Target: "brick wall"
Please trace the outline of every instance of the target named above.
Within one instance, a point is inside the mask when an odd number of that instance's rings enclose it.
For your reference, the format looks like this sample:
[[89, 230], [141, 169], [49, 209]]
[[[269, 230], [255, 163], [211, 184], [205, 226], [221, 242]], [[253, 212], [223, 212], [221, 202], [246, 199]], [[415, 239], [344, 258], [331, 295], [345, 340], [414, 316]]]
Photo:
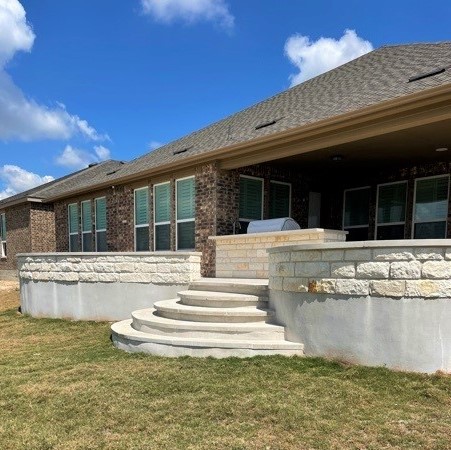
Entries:
[[6, 215], [7, 241], [7, 258], [4, 260], [0, 260], [0, 270], [14, 270], [17, 268], [16, 259], [16, 253], [32, 252], [30, 226], [30, 203], [25, 204], [5, 209]]
[[30, 210], [31, 242], [31, 252], [55, 252], [56, 248], [55, 223], [55, 219], [54, 208], [52, 204], [48, 204], [32, 203]]

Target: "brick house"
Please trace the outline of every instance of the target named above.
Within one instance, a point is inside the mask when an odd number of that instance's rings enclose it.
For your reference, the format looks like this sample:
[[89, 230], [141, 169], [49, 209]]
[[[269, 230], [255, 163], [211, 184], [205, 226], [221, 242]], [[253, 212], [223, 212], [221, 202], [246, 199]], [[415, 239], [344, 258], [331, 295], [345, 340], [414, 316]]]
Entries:
[[[376, 240], [422, 238], [447, 238], [451, 236], [449, 198], [451, 131], [451, 43], [402, 45], [383, 47], [162, 147], [128, 163], [109, 162], [66, 178], [64, 188], [59, 180], [34, 192], [39, 202], [30, 200], [31, 193], [0, 202], [0, 212], [6, 233], [7, 255], [0, 268], [14, 268], [10, 255], [20, 252], [53, 251], [88, 251], [195, 250], [203, 252], [202, 275], [213, 276], [215, 272], [215, 247], [208, 237], [243, 232], [251, 220], [291, 216], [304, 228], [317, 227], [349, 231], [348, 240]], [[45, 213], [48, 221], [44, 238], [37, 235]], [[20, 237], [20, 230], [27, 227], [26, 239]], [[15, 241], [28, 242], [19, 248]]]

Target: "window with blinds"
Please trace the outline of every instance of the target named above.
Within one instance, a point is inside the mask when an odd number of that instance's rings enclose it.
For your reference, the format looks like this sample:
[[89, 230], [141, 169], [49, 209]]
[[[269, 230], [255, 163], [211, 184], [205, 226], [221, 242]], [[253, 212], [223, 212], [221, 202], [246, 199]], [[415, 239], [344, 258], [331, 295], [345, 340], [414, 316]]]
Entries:
[[135, 251], [149, 251], [149, 192], [148, 187], [146, 187], [134, 190], [134, 200], [135, 222]]
[[177, 250], [189, 250], [195, 248], [195, 181], [194, 177], [185, 178], [176, 180], [176, 218]]
[[89, 252], [93, 251], [93, 242], [92, 227], [92, 223], [91, 200], [81, 201], [81, 215], [82, 237], [82, 252]]
[[95, 198], [95, 228], [96, 240], [95, 238], [96, 246], [96, 251], [101, 252], [106, 252], [107, 250], [106, 231], [107, 227], [106, 208], [106, 197]]
[[155, 251], [159, 251], [170, 250], [170, 233], [171, 227], [170, 223], [171, 217], [171, 187], [170, 182], [163, 183], [154, 185], [154, 247]]
[[441, 238], [446, 238], [446, 228], [448, 212], [448, 202], [449, 180], [449, 176], [441, 176], [437, 177], [429, 177], [415, 180], [415, 192], [413, 237], [418, 239]]
[[404, 239], [406, 210], [407, 182], [400, 182], [396, 183], [384, 184], [378, 186], [377, 203], [376, 232], [376, 239], [381, 240]]
[[343, 222], [343, 229], [348, 231], [347, 241], [368, 240], [369, 222], [369, 211], [370, 189], [369, 187], [363, 187], [361, 188], [350, 189], [344, 191]]
[[287, 183], [280, 182], [274, 181], [270, 181], [270, 187], [269, 218], [279, 218], [290, 217], [291, 213], [291, 184]]
[[253, 220], [259, 220], [263, 219], [263, 202], [264, 190], [263, 192], [264, 183], [263, 179], [241, 175], [240, 180], [239, 207], [239, 219], [241, 227], [240, 233], [246, 233], [249, 222]]
[[77, 252], [80, 250], [79, 243], [79, 219], [78, 204], [74, 203], [68, 205], [68, 217], [69, 239], [69, 252]]
[[6, 214], [1, 212], [0, 217], [0, 257], [2, 258], [6, 258], [7, 254], [6, 241]]

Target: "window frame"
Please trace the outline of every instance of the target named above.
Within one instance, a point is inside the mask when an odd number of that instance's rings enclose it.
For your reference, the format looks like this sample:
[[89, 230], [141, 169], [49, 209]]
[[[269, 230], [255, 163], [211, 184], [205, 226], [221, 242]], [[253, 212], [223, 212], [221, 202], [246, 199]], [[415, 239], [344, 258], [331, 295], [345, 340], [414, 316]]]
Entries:
[[[261, 210], [260, 219], [249, 219], [240, 217], [238, 218], [239, 222], [245, 222], [250, 223], [251, 221], [258, 220], [262, 220], [264, 216], [264, 199], [265, 201], [264, 192], [264, 188], [265, 182], [264, 178], [246, 175], [241, 175], [240, 173], [239, 178], [244, 178], [262, 181], [261, 198]], [[241, 196], [241, 191], [240, 194]]]
[[[81, 251], [85, 253], [84, 242], [84, 237], [83, 235], [87, 234], [91, 234], [91, 241], [92, 239], [92, 218], [93, 220], [92, 213], [92, 204], [91, 199], [87, 199], [89, 200], [84, 200], [80, 202], [80, 208], [81, 228]], [[91, 220], [91, 228], [89, 231], [85, 231], [83, 221], [84, 219], [83, 204], [89, 204], [89, 208]]]
[[[153, 185], [153, 247], [154, 251], [170, 251], [171, 245], [171, 238], [169, 244], [169, 250], [156, 250], [156, 227], [159, 225], [170, 225], [170, 237], [171, 235], [171, 222], [172, 200], [172, 196], [171, 181], [167, 181], [165, 182], [157, 183]], [[156, 196], [155, 194], [157, 186], [165, 185], [169, 185], [169, 206], [170, 216], [168, 221], [160, 222], [156, 222]]]
[[359, 190], [368, 189], [370, 194], [371, 194], [371, 186], [367, 185], [368, 186], [364, 186], [355, 188], [344, 189], [343, 194], [343, 198], [342, 219], [342, 230], [351, 229], [365, 228], [369, 228], [369, 213], [368, 216], [368, 222], [364, 225], [358, 225], [346, 226], [345, 228], [345, 217], [346, 197], [346, 193], [350, 191], [355, 191]]
[[[178, 249], [178, 224], [183, 223], [194, 222], [194, 226], [195, 228], [196, 214], [196, 202], [195, 175], [179, 178], [175, 180], [175, 245], [176, 251], [186, 251], [195, 250], [195, 244], [193, 249]], [[178, 182], [188, 179], [194, 179], [194, 217], [191, 219], [183, 219], [179, 220], [178, 218]]]
[[[68, 217], [68, 244], [69, 252], [74, 252], [74, 250], [72, 250], [71, 241], [71, 236], [75, 236], [76, 234], [78, 241], [79, 239], [80, 219], [80, 215], [78, 203], [74, 202], [75, 203], [70, 203], [67, 205]], [[74, 205], [76, 206], [77, 220], [77, 231], [75, 232], [71, 232], [71, 224], [70, 207], [72, 206]]]
[[[284, 185], [289, 187], [289, 205], [288, 216], [286, 217], [291, 217], [292, 207], [292, 183], [288, 182], [278, 181], [274, 180], [270, 180], [269, 183], [269, 199], [271, 202], [271, 184], [275, 184]], [[264, 198], [262, 196], [262, 208], [264, 205], [264, 201], [263, 203]], [[269, 206], [269, 210], [268, 214], [270, 213], [271, 207], [271, 203]], [[264, 196], [264, 191], [263, 194]]]
[[137, 188], [133, 190], [133, 197], [134, 203], [133, 201], [134, 223], [134, 250], [135, 252], [142, 251], [149, 251], [150, 247], [146, 250], [137, 250], [137, 234], [136, 232], [137, 228], [142, 228], [147, 227], [150, 232], [149, 213], [149, 203], [147, 200], [147, 223], [145, 224], [141, 224], [137, 225], [136, 222], [136, 192], [142, 190], [147, 190], [148, 193], [147, 196], [149, 200], [149, 186], [142, 186], [144, 187]]
[[2, 212], [4, 213], [0, 213], [0, 231], [4, 230], [4, 233], [0, 233], [0, 258], [2, 259], [6, 259], [7, 257], [7, 247], [6, 249], [7, 241], [6, 220], [6, 212]]
[[[411, 239], [417, 239], [414, 237], [415, 233], [415, 225], [418, 223], [434, 223], [445, 222], [445, 235], [444, 240], [447, 236], [448, 232], [448, 219], [449, 213], [450, 181], [450, 174], [443, 174], [437, 175], [424, 177], [420, 177], [415, 179], [414, 188], [414, 194], [412, 210], [412, 222]], [[446, 202], [447, 206], [447, 216], [443, 219], [423, 221], [416, 221], [415, 218], [416, 207], [417, 189], [417, 182], [430, 179], [434, 179], [437, 178], [447, 178], [448, 185]], [[419, 239], [425, 239], [423, 238], [416, 238]]]
[[[403, 181], [389, 182], [385, 183], [381, 183], [377, 185], [376, 198], [375, 231], [374, 236], [374, 240], [377, 240], [378, 231], [378, 227], [401, 225], [405, 226], [404, 227], [403, 239], [405, 239], [406, 226], [407, 210], [408, 183], [408, 180], [401, 180]], [[380, 225], [378, 221], [379, 217], [379, 190], [381, 186], [395, 185], [396, 184], [405, 184], [406, 188], [404, 219], [404, 221], [400, 222], [392, 222], [381, 224]]]
[[106, 200], [106, 196], [104, 196], [100, 197], [94, 198], [94, 222], [95, 242], [95, 251], [99, 253], [98, 244], [99, 240], [98, 239], [97, 234], [104, 231], [106, 236], [107, 227], [106, 229], [107, 225], [106, 216], [105, 219], [105, 227], [104, 229], [100, 229], [96, 226], [98, 225], [97, 220], [97, 202], [100, 200], [105, 200], [105, 217], [106, 215], [106, 207], [107, 209]]

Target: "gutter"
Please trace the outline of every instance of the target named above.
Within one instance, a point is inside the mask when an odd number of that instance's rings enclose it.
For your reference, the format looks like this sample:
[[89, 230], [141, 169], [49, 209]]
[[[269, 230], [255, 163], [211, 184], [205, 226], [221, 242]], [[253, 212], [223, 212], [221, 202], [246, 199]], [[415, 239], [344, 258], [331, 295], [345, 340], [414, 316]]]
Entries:
[[49, 202], [41, 198], [31, 197], [24, 197], [19, 199], [18, 199], [8, 202], [7, 203], [7, 199], [5, 199], [5, 203], [0, 204], [0, 210], [15, 206], [29, 202], [38, 203], [45, 203]]
[[[224, 165], [224, 168], [239, 167], [239, 159], [251, 158], [256, 153], [263, 157], [262, 152], [278, 147], [278, 153], [271, 159], [276, 159], [297, 154], [307, 153], [332, 144], [333, 138], [341, 133], [346, 135], [340, 142], [351, 142], [357, 130], [380, 126], [392, 122], [391, 127], [386, 128], [387, 132], [407, 128], [413, 124], [405, 120], [406, 117], [415, 119], [416, 115], [437, 111], [441, 120], [451, 119], [451, 83], [448, 84], [389, 100], [354, 111], [316, 122], [225, 147], [205, 153], [186, 157], [178, 161], [166, 164], [105, 182], [89, 186], [61, 195], [47, 198], [45, 202], [52, 202], [62, 199], [116, 185], [131, 182], [148, 177], [153, 177], [213, 161], [235, 161], [235, 163]], [[367, 136], [382, 134], [374, 132], [367, 132]], [[438, 120], [431, 119], [423, 123], [430, 123]], [[326, 136], [330, 141], [326, 146], [325, 141]], [[310, 143], [310, 147], [304, 147], [306, 142]], [[281, 152], [280, 148], [285, 148], [286, 152]], [[302, 142], [303, 148], [298, 147]], [[265, 156], [264, 161], [270, 160]]]

